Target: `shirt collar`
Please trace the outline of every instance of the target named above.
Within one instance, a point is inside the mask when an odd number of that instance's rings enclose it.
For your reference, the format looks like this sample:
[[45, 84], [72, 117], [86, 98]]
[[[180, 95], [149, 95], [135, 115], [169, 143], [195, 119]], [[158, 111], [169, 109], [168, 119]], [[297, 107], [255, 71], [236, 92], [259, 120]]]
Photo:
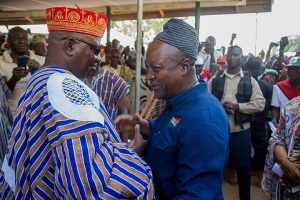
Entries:
[[195, 97], [197, 95], [195, 94], [204, 93], [208, 91], [208, 87], [206, 82], [202, 81], [200, 81], [199, 84], [192, 87], [183, 91], [172, 98], [166, 101], [166, 110], [172, 109], [176, 110], [182, 107], [191, 100], [191, 97]]
[[240, 77], [244, 77], [244, 73], [242, 69], [240, 69], [240, 71], [238, 73], [234, 74], [230, 74], [226, 71], [228, 70], [226, 68], [224, 72], [221, 76], [222, 78], [224, 75], [230, 78], [232, 78], [239, 75]]

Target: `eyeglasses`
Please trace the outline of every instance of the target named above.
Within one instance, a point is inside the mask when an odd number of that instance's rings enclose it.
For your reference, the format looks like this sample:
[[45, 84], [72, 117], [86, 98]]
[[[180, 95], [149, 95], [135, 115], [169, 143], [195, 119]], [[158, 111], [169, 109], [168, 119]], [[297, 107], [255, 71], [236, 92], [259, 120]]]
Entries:
[[82, 42], [89, 45], [91, 49], [96, 56], [99, 55], [100, 51], [100, 47], [96, 45], [84, 40], [80, 38], [74, 37], [64, 37], [66, 38], [62, 38], [62, 40], [68, 40], [66, 39], [71, 40], [75, 40], [81, 42]]

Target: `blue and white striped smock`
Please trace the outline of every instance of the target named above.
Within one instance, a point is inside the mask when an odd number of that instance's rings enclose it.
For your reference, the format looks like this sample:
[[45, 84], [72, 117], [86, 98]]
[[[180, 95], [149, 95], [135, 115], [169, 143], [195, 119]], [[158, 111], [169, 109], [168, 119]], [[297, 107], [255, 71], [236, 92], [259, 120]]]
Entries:
[[154, 190], [152, 173], [148, 165], [135, 153], [122, 143], [103, 105], [94, 92], [72, 74], [60, 67], [52, 67], [42, 68], [33, 76], [25, 92], [19, 102], [17, 113], [13, 126], [12, 135], [8, 145], [8, 153], [4, 162], [0, 179], [0, 185], [1, 199], [123, 199], [154, 199]]

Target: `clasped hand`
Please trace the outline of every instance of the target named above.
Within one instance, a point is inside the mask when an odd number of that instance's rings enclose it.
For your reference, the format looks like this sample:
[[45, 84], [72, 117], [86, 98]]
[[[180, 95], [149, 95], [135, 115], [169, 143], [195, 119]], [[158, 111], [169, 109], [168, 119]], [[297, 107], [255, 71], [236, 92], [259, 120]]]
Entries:
[[[142, 118], [137, 114], [133, 115], [120, 115], [116, 118], [115, 123], [118, 131], [119, 131], [122, 141], [128, 143], [128, 146], [141, 156], [142, 156], [145, 150], [147, 145], [147, 141], [145, 141], [142, 137], [140, 129], [140, 124], [142, 120]], [[127, 141], [131, 140], [129, 143]]]
[[230, 114], [234, 114], [235, 110], [238, 108], [238, 104], [233, 103], [230, 101], [225, 101], [223, 104], [224, 110], [225, 108], [226, 113]]

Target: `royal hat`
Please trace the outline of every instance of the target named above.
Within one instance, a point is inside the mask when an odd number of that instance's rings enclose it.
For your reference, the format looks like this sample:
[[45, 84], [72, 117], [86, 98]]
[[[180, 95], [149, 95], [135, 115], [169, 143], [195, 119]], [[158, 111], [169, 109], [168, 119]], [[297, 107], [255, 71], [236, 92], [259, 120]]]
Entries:
[[65, 31], [81, 33], [87, 34], [99, 37], [102, 37], [104, 33], [107, 26], [107, 17], [103, 14], [92, 11], [82, 9], [78, 8], [58, 7], [52, 7], [46, 9], [46, 20], [49, 32], [56, 31]]

